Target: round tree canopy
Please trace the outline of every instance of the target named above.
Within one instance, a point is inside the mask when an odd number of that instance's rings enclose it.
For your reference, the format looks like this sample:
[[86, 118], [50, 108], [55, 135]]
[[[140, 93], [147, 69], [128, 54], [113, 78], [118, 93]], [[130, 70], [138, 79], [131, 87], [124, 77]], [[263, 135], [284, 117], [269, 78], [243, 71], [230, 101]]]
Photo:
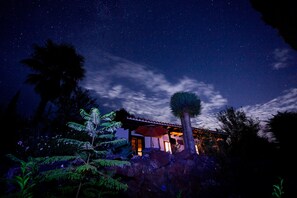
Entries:
[[200, 114], [201, 110], [201, 102], [197, 95], [195, 93], [189, 92], [176, 92], [171, 96], [170, 107], [173, 114], [174, 115], [178, 117], [181, 117], [185, 111], [186, 112], [189, 113], [190, 117], [194, 117]]

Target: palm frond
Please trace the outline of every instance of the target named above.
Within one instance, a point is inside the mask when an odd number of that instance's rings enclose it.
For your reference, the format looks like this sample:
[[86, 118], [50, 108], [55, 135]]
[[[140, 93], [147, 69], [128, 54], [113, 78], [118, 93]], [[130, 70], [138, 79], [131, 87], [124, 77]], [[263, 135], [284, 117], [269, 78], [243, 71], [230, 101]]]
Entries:
[[32, 85], [37, 84], [39, 83], [37, 82], [41, 82], [44, 81], [44, 76], [40, 74], [28, 74], [26, 79], [25, 82], [25, 83], [30, 84], [34, 84]]
[[44, 72], [46, 69], [47, 68], [43, 66], [40, 62], [40, 61], [37, 60], [32, 58], [27, 58], [29, 59], [25, 59], [21, 60], [21, 63], [27, 66], [35, 71], [37, 71]]

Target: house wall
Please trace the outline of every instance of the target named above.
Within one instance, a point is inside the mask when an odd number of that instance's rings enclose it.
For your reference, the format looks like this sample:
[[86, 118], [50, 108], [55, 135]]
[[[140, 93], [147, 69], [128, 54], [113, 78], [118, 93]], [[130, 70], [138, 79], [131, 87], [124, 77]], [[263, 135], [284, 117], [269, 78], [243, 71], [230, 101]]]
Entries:
[[[164, 135], [164, 136], [159, 138], [157, 137], [144, 137], [144, 148], [155, 148], [159, 149], [159, 145], [160, 146], [160, 150], [164, 150], [164, 141], [169, 141], [168, 135]], [[124, 138], [128, 140], [129, 142], [129, 130], [127, 129], [122, 128], [118, 128], [116, 134], [117, 137], [120, 138]], [[131, 134], [133, 136], [143, 137], [142, 135], [135, 133], [135, 131], [132, 131]]]
[[[165, 151], [164, 145], [165, 147], [164, 143], [165, 141], [169, 142], [169, 137], [167, 134], [161, 137], [144, 137], [144, 147], [145, 149], [152, 148], [159, 149], [159, 147], [161, 151]], [[120, 129], [117, 129], [116, 136], [119, 138], [124, 138], [128, 140], [129, 142], [129, 130], [126, 130], [122, 128], [118, 128]], [[178, 143], [177, 150], [179, 152], [183, 150], [184, 150], [184, 145]], [[131, 134], [133, 136], [143, 137], [143, 136], [137, 133], [134, 132], [136, 131], [132, 131]], [[176, 139], [176, 141], [177, 142], [178, 142], [177, 140], [179, 140], [183, 141], [183, 138], [181, 137], [175, 136], [170, 137]], [[199, 143], [198, 139], [195, 139], [195, 143], [196, 145]]]

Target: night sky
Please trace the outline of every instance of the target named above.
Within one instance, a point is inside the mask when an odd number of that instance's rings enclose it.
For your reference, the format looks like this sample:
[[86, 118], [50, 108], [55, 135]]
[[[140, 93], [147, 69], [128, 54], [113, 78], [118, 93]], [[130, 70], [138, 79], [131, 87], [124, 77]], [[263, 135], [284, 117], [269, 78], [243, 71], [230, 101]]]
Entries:
[[214, 115], [227, 106], [243, 109], [248, 115], [264, 120], [280, 111], [297, 111], [297, 52], [293, 50], [273, 28], [262, 21], [261, 14], [252, 8], [249, 0], [189, 0], [183, 1], [169, 0], [155, 1], [143, 0], [139, 1], [125, 0], [112, 1], [90, 0], [9, 0], [0, 2], [1, 41], [0, 46], [0, 87], [1, 105], [5, 106], [17, 91], [21, 90], [19, 109], [27, 116], [36, 108], [40, 97], [34, 93], [33, 86], [23, 83], [30, 70], [20, 63], [21, 59], [28, 58], [33, 51], [32, 44], [44, 45], [48, 38], [57, 43], [68, 43], [74, 46], [80, 55], [85, 57], [86, 78], [80, 84], [96, 94], [101, 108], [113, 110], [123, 108], [140, 117], [159, 121], [179, 123], [179, 120], [172, 115], [169, 108], [170, 96], [177, 91], [194, 91], [202, 100], [202, 114], [192, 120], [193, 126], [215, 129], [218, 125]]

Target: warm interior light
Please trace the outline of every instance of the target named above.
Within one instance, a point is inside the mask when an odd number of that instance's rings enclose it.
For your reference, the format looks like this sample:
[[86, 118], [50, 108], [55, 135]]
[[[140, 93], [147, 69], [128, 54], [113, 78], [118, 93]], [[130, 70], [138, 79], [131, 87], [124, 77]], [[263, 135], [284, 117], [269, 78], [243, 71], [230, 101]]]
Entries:
[[164, 140], [165, 150], [167, 152], [172, 153], [171, 148], [171, 146], [169, 142], [165, 141]]
[[198, 154], [199, 155], [198, 145], [195, 145], [197, 155]]

